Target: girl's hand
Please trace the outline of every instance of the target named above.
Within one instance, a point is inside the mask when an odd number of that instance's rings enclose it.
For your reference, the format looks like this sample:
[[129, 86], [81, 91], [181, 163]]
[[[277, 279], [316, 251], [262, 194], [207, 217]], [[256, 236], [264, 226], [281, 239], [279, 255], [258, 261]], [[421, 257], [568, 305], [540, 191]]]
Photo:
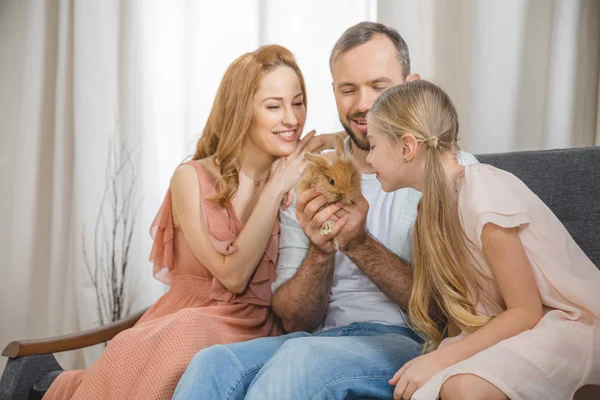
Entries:
[[389, 382], [392, 385], [396, 385], [394, 392], [394, 400], [409, 400], [418, 388], [422, 387], [433, 375], [449, 366], [438, 357], [439, 353], [436, 351], [420, 356], [406, 363], [394, 376]]

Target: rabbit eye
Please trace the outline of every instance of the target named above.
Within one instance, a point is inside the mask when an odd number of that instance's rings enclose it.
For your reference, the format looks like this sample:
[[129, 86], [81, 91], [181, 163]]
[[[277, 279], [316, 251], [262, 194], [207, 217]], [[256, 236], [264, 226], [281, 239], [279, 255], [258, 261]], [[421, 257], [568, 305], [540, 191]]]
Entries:
[[335, 185], [335, 181], [332, 177], [332, 179], [330, 179], [330, 183], [331, 185]]

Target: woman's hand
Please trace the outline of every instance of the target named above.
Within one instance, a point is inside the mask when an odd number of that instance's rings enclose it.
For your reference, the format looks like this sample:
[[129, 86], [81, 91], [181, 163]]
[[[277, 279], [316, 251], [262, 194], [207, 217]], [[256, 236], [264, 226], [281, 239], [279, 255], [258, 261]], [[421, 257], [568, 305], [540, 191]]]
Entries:
[[[343, 140], [347, 137], [347, 133], [344, 131], [339, 132], [326, 134], [322, 134], [315, 136], [313, 140], [321, 142], [321, 147], [316, 150], [334, 149], [333, 148], [333, 136], [337, 135], [341, 136]], [[292, 187], [284, 197], [282, 201], [282, 207], [284, 211], [291, 206], [293, 199], [294, 191]], [[307, 150], [310, 152], [314, 152], [315, 150]]]
[[320, 134], [319, 136], [324, 138], [325, 142], [324, 149], [334, 149], [333, 141], [333, 137], [337, 135], [341, 137], [344, 140], [348, 135], [345, 131], [342, 131], [333, 133], [325, 134]]
[[291, 206], [293, 200], [294, 188], [293, 188], [289, 190], [283, 198], [281, 205], [283, 210], [285, 210]]
[[277, 159], [272, 165], [269, 179], [267, 183], [268, 188], [274, 192], [274, 194], [282, 198], [282, 205], [291, 204], [291, 192], [300, 179], [308, 163], [304, 158], [304, 153], [317, 151], [322, 148], [325, 143], [324, 139], [319, 137], [315, 137], [315, 131], [313, 130], [300, 140], [294, 152], [288, 156]]
[[444, 369], [449, 365], [440, 358], [438, 351], [436, 351], [420, 356], [406, 363], [394, 376], [389, 382], [392, 385], [396, 385], [394, 392], [394, 400], [407, 400], [411, 398], [415, 391], [424, 385], [434, 375], [438, 372]]

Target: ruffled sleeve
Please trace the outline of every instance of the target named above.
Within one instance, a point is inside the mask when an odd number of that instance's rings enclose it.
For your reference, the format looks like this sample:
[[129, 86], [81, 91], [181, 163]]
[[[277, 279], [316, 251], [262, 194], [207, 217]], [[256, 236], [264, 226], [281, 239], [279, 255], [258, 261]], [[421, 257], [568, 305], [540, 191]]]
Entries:
[[174, 230], [172, 216], [172, 201], [170, 188], [168, 190], [166, 196], [151, 226], [150, 231], [151, 236], [154, 240], [149, 259], [153, 264], [153, 276], [160, 281], [166, 284], [171, 284], [171, 279], [172, 271], [174, 267]]
[[[209, 237], [214, 248], [218, 252], [223, 255], [227, 256], [236, 253], [239, 249], [236, 243], [237, 238], [236, 234], [230, 231], [224, 230], [209, 230]], [[210, 221], [208, 219], [205, 214], [205, 226], [211, 227]]]
[[482, 248], [481, 236], [483, 228], [486, 224], [491, 223], [506, 228], [520, 227], [530, 223], [530, 210], [518, 194], [524, 184], [513, 175], [505, 171], [483, 164], [477, 164], [466, 167], [459, 198], [459, 210], [465, 232], [478, 248]]
[[[278, 251], [279, 233], [279, 224], [276, 223], [263, 257], [252, 276], [244, 293], [240, 294], [235, 294], [226, 289], [216, 278], [213, 278], [211, 290], [209, 296], [212, 300], [227, 302], [248, 302], [261, 305], [270, 305], [273, 293], [271, 287], [271, 283], [276, 279], [276, 267]], [[223, 251], [237, 251], [237, 246], [233, 243], [228, 245], [229, 241], [220, 239], [218, 234], [211, 234], [211, 239], [216, 249], [224, 255]]]
[[[236, 243], [237, 235], [233, 230], [226, 229], [222, 219], [217, 218], [218, 213], [222, 214], [228, 210], [224, 209], [217, 209], [213, 217], [209, 219], [208, 214], [214, 214], [207, 211], [215, 205], [204, 203], [205, 207], [204, 218], [205, 216], [205, 223], [208, 228], [209, 237], [215, 250], [221, 254], [227, 256], [233, 254], [238, 251], [238, 247]], [[238, 296], [225, 288], [217, 279], [213, 277], [209, 297], [213, 300], [227, 302], [232, 302]]]
[[[197, 164], [195, 164], [201, 184], [201, 202], [203, 209], [204, 221], [212, 244], [217, 251], [226, 256], [233, 254], [239, 250], [236, 241], [243, 227], [236, 215], [231, 205], [223, 207], [216, 202], [207, 200], [217, 194], [218, 184], [206, 170]], [[277, 261], [279, 224], [275, 223], [271, 236], [263, 257], [250, 280], [244, 293], [236, 294], [226, 289], [217, 279], [213, 277], [209, 297], [214, 300], [225, 302], [249, 302], [262, 305], [269, 305], [272, 295], [270, 284], [275, 278], [275, 266]]]
[[[250, 303], [262, 305], [269, 305], [272, 296], [271, 285], [275, 278], [275, 267], [277, 262], [278, 250], [279, 224], [275, 222], [270, 239], [264, 254], [248, 284], [246, 290], [242, 293], [236, 294], [226, 289], [202, 264], [203, 260], [195, 257], [179, 231], [173, 226], [171, 189], [169, 189], [157, 215], [152, 223], [150, 232], [154, 241], [149, 259], [153, 264], [153, 274], [155, 278], [166, 284], [171, 284], [174, 268], [178, 269], [177, 274], [193, 274], [201, 276], [210, 282], [208, 297], [213, 300], [234, 303]], [[243, 227], [231, 206], [223, 207], [218, 202], [209, 200], [216, 196], [219, 186], [214, 177], [197, 162], [188, 162], [195, 168], [198, 175], [200, 190], [200, 202], [202, 218], [210, 240], [216, 251], [225, 256], [229, 256], [239, 251], [236, 241]], [[177, 267], [175, 263], [174, 251], [178, 251], [177, 260]], [[187, 260], [185, 265], [180, 265], [181, 260]]]

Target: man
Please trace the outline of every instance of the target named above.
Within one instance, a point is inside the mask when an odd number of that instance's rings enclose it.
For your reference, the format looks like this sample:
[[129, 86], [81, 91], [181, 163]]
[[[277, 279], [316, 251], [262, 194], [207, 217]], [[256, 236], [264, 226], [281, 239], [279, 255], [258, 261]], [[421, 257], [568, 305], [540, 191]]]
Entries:
[[[273, 300], [273, 308], [289, 335], [209, 348], [198, 353], [191, 362], [175, 392], [175, 399], [237, 399], [392, 398], [394, 388], [387, 382], [404, 363], [419, 355], [421, 340], [407, 325], [403, 310], [407, 308], [412, 286], [410, 230], [415, 219], [420, 193], [409, 188], [385, 194], [366, 161], [368, 150], [366, 115], [374, 101], [388, 88], [418, 78], [417, 74], [410, 74], [410, 60], [406, 43], [396, 31], [378, 23], [364, 22], [350, 28], [340, 37], [331, 54], [330, 65], [339, 117], [349, 137], [347, 143], [362, 174], [362, 198], [351, 206], [332, 204], [321, 210], [327, 201], [313, 189], [299, 195], [295, 206], [281, 212], [280, 251]], [[338, 218], [332, 234], [323, 237], [318, 229], [325, 220], [345, 215], [349, 218]], [[333, 238], [337, 239], [339, 251], [333, 245]]]

